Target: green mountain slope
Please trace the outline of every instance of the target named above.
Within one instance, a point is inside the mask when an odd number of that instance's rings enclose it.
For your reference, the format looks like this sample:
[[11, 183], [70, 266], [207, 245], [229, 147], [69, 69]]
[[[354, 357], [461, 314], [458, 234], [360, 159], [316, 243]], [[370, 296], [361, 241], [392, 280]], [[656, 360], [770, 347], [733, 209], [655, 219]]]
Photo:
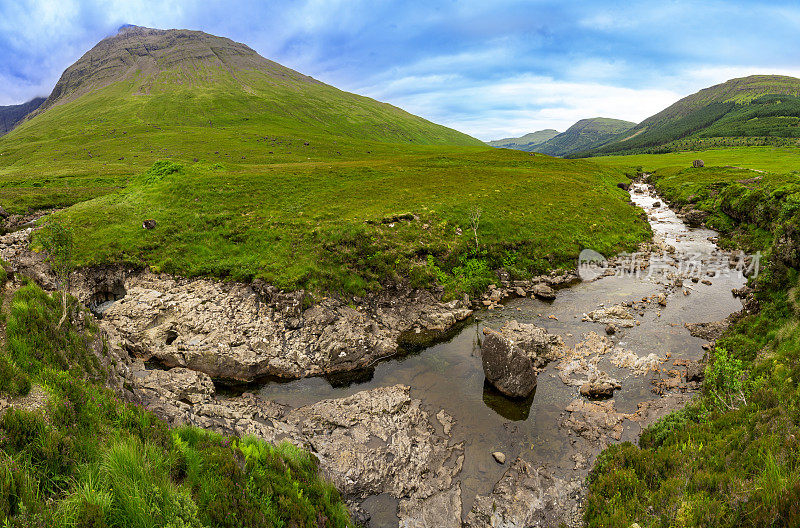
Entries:
[[546, 129], [526, 134], [517, 138], [508, 138], [486, 142], [488, 145], [498, 148], [506, 148], [530, 151], [534, 147], [543, 143], [551, 139], [559, 134], [558, 130], [550, 129]]
[[5, 134], [12, 130], [17, 124], [29, 114], [37, 109], [45, 100], [45, 98], [37, 97], [25, 103], [16, 105], [4, 106], [0, 106], [0, 136]]
[[371, 140], [431, 144], [481, 144], [474, 138], [430, 122], [387, 104], [342, 91], [263, 58], [245, 45], [196, 31], [151, 29], [130, 27], [101, 42], [65, 71], [50, 96], [37, 112], [38, 116], [14, 133], [17, 139], [39, 138], [46, 128], [48, 135], [58, 134], [90, 136], [124, 127], [133, 127], [126, 132], [142, 139], [143, 134], [154, 127], [222, 127], [247, 123], [250, 129], [260, 128], [265, 133], [290, 133], [339, 135]]
[[554, 156], [563, 156], [577, 152], [588, 150], [604, 144], [611, 140], [619, 134], [634, 127], [636, 123], [608, 118], [591, 118], [581, 120], [571, 126], [568, 130], [537, 146], [531, 150]]
[[[723, 144], [748, 144], [731, 138], [800, 138], [800, 79], [783, 76], [758, 75], [731, 80], [702, 90], [680, 100], [666, 109], [647, 119], [609, 144], [592, 151], [597, 154], [644, 152], [649, 149], [669, 150], [672, 143], [677, 147], [705, 146]], [[725, 141], [710, 142], [708, 138], [729, 138]]]

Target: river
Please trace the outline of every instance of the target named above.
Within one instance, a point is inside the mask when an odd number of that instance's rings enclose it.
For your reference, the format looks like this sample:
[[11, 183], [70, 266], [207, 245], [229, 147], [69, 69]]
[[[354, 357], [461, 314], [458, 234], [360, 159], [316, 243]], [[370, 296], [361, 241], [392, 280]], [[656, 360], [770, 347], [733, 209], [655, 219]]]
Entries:
[[[739, 273], [724, 273], [693, 282], [684, 276], [682, 285], [674, 285], [679, 266], [691, 259], [715, 260], [726, 255], [714, 244], [716, 233], [706, 229], [690, 229], [644, 184], [632, 185], [631, 199], [648, 214], [656, 243], [676, 250], [669, 254], [671, 275], [621, 272], [560, 290], [554, 302], [547, 302], [532, 298], [518, 298], [505, 302], [503, 308], [476, 313], [473, 320], [448, 341], [404, 357], [379, 363], [368, 379], [338, 387], [316, 376], [285, 383], [268, 383], [260, 388], [260, 396], [295, 408], [325, 399], [340, 398], [367, 389], [398, 384], [410, 385], [413, 397], [420, 399], [434, 414], [442, 408], [455, 418], [453, 439], [465, 442], [465, 461], [460, 477], [464, 513], [470, 510], [476, 494], [488, 494], [507, 468], [494, 460], [491, 452], [502, 451], [510, 462], [519, 456], [565, 480], [584, 480], [601, 445], [569, 432], [563, 425], [565, 409], [580, 397], [577, 386], [563, 383], [556, 360], [540, 372], [534, 398], [521, 402], [506, 399], [485, 384], [480, 352], [483, 327], [499, 328], [508, 320], [534, 324], [562, 337], [568, 347], [582, 341], [589, 332], [604, 334], [605, 325], [585, 320], [584, 313], [626, 302], [633, 305], [634, 327], [621, 329], [611, 337], [613, 345], [633, 352], [638, 358], [653, 354], [665, 361], [658, 370], [643, 375], [612, 365], [608, 355], [599, 358], [599, 366], [622, 385], [613, 395], [614, 409], [620, 413], [634, 413], [640, 403], [661, 397], [652, 390], [653, 382], [684, 360], [702, 359], [704, 340], [691, 336], [683, 324], [718, 321], [741, 309], [741, 302], [730, 293], [746, 281]], [[397, 527], [396, 500], [387, 496], [369, 498], [363, 506], [372, 514], [372, 528]], [[636, 440], [642, 426], [635, 420], [624, 420], [621, 440]], [[642, 306], [642, 298], [652, 299], [663, 293], [666, 303], [650, 302]]]

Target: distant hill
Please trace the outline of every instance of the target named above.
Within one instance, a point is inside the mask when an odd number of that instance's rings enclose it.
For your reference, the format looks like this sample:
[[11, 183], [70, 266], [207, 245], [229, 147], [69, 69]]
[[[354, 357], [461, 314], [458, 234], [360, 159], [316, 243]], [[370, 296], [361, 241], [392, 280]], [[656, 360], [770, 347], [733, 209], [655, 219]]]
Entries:
[[25, 103], [16, 105], [4, 106], [0, 106], [0, 136], [9, 132], [23, 119], [29, 114], [41, 106], [46, 99], [42, 97], [37, 97]]
[[[745, 144], [742, 138], [800, 138], [800, 79], [786, 76], [756, 75], [732, 80], [699, 91], [682, 99], [660, 112], [648, 118], [610, 143], [592, 151], [595, 155], [670, 149], [669, 145], [685, 147], [722, 144]], [[711, 138], [725, 138], [711, 142]]]
[[566, 131], [535, 147], [534, 151], [554, 156], [565, 156], [577, 152], [584, 151], [604, 145], [622, 133], [637, 125], [632, 122], [608, 118], [591, 118], [578, 121]]
[[558, 130], [550, 129], [546, 129], [533, 132], [517, 138], [508, 138], [486, 142], [488, 145], [498, 148], [506, 148], [529, 151], [534, 147], [539, 145], [551, 139], [559, 134]]

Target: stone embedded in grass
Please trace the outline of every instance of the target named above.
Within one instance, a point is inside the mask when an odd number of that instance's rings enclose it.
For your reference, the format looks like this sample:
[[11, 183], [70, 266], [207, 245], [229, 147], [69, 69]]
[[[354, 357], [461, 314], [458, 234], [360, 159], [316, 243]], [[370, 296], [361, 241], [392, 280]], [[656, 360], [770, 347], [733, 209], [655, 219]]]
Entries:
[[152, 219], [148, 219], [143, 221], [142, 227], [145, 229], [150, 230], [155, 229], [156, 225], [156, 221]]

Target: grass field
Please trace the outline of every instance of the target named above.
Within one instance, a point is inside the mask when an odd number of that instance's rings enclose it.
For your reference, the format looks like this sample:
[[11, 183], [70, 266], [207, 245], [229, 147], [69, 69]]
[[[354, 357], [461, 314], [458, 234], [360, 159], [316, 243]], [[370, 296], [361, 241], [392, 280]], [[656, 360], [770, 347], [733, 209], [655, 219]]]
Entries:
[[592, 160], [600, 164], [625, 170], [631, 170], [636, 167], [641, 167], [646, 173], [670, 168], [690, 168], [694, 159], [702, 159], [707, 167], [720, 167], [731, 166], [780, 173], [788, 173], [794, 171], [800, 171], [800, 148], [794, 147], [743, 147], [739, 148], [724, 148], [701, 151], [690, 151], [661, 154], [645, 154], [621, 156], [609, 156], [592, 158]]
[[[126, 263], [189, 276], [203, 275], [242, 280], [262, 278], [284, 288], [307, 288], [322, 292], [362, 293], [392, 282], [428, 287], [438, 280], [454, 295], [462, 292], [475, 293], [494, 280], [491, 270], [504, 266], [519, 277], [570, 264], [584, 246], [609, 254], [632, 249], [650, 230], [615, 183], [628, 180], [622, 171], [604, 167], [591, 160], [563, 160], [482, 146], [424, 145], [425, 141], [471, 142], [443, 129], [444, 138], [429, 137], [431, 130], [425, 127], [410, 141], [399, 143], [394, 135], [369, 134], [383, 141], [356, 138], [358, 129], [345, 126], [335, 136], [314, 125], [299, 133], [295, 122], [253, 112], [250, 120], [218, 119], [209, 127], [206, 117], [176, 116], [174, 122], [154, 127], [146, 123], [175, 102], [133, 101], [120, 119], [116, 111], [102, 118], [104, 91], [52, 109], [0, 139], [0, 205], [12, 213], [50, 207], [70, 207], [55, 216], [75, 231], [78, 264]], [[470, 226], [470, 213], [481, 208], [477, 247]], [[222, 97], [215, 115], [232, 116], [228, 99]], [[158, 222], [155, 230], [141, 229], [145, 218]], [[415, 219], [390, 222], [391, 217], [410, 213]]]

